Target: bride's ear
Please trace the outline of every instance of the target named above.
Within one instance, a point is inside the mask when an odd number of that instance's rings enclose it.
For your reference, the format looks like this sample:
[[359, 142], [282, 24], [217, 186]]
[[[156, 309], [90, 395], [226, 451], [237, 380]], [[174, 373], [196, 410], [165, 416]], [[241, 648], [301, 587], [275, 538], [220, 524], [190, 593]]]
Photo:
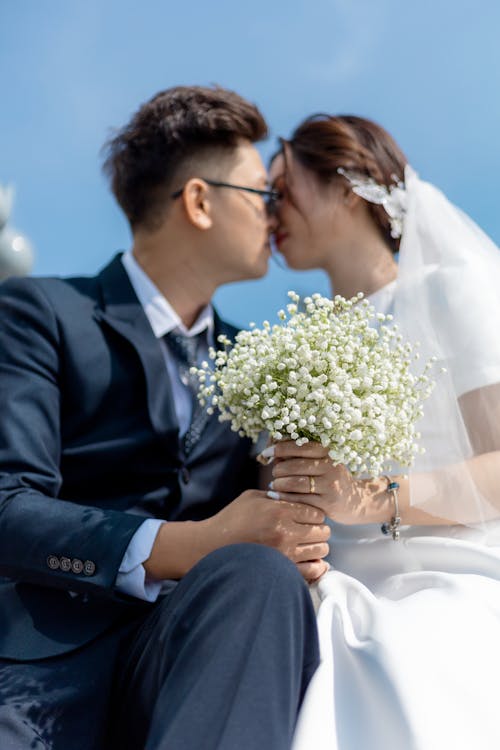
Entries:
[[349, 185], [343, 188], [343, 204], [350, 210], [352, 210], [359, 205], [359, 201], [364, 200], [352, 190]]

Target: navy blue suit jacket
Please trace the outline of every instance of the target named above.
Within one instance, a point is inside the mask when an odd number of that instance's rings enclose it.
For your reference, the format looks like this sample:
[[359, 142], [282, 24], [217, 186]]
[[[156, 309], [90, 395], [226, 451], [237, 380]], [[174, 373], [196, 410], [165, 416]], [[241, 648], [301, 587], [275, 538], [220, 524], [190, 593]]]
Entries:
[[[162, 352], [118, 256], [97, 277], [64, 279], [48, 278], [11, 279], [0, 286], [0, 577], [0, 657], [25, 660], [63, 653], [85, 643], [119, 619], [137, 616], [147, 606], [116, 591], [115, 582], [122, 556], [145, 514], [169, 520], [200, 519], [214, 514], [246, 488], [256, 485], [256, 463], [249, 458], [249, 445], [213, 416], [188, 460], [182, 455], [172, 394]], [[216, 318], [216, 332], [234, 337], [235, 329]]]

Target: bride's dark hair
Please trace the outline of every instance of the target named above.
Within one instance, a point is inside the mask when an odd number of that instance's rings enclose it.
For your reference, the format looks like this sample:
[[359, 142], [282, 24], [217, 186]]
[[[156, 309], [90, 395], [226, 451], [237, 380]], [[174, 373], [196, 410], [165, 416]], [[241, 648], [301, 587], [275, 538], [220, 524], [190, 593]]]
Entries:
[[[327, 185], [346, 180], [336, 171], [340, 167], [361, 173], [388, 187], [399, 181], [404, 181], [404, 169], [407, 163], [407, 159], [395, 141], [387, 131], [371, 120], [351, 115], [330, 116], [326, 114], [317, 114], [307, 118], [294, 131], [288, 143], [294, 156], [306, 168], [315, 174], [320, 181]], [[391, 238], [389, 218], [382, 205], [367, 203], [373, 218], [393, 252], [397, 252], [399, 248], [399, 239]]]

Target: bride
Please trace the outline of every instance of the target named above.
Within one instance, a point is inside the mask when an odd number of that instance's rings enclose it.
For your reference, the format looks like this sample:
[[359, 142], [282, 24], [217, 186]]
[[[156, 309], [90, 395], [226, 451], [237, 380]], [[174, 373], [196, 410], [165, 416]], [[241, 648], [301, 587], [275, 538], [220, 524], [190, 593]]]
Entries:
[[420, 424], [422, 453], [406, 478], [396, 466], [390, 477], [354, 479], [343, 466], [333, 466], [320, 445], [285, 443], [275, 446], [271, 498], [306, 500], [321, 507], [331, 520], [329, 569], [315, 585], [320, 601], [318, 616], [322, 661], [309, 686], [297, 725], [293, 750], [385, 750], [395, 748], [407, 750], [499, 750], [500, 732], [497, 703], [500, 674], [500, 286], [500, 252], [481, 230], [431, 185], [420, 180], [391, 136], [375, 123], [358, 117], [321, 115], [305, 119], [271, 164], [272, 185], [280, 191], [275, 240], [290, 267], [297, 269], [323, 268], [330, 278], [333, 293], [349, 297], [363, 291], [378, 312], [392, 313], [405, 340], [421, 342], [422, 361], [436, 355], [441, 372]]

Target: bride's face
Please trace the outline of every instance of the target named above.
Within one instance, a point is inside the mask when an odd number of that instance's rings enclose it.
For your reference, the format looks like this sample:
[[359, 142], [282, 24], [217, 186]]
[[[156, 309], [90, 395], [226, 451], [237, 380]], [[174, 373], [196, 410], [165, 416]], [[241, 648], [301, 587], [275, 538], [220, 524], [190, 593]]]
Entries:
[[275, 232], [276, 245], [291, 268], [298, 269], [325, 268], [330, 265], [337, 249], [344, 245], [342, 236], [345, 232], [346, 209], [343, 202], [342, 192], [332, 186], [321, 184], [314, 174], [300, 164], [293, 156], [289, 147], [285, 144], [285, 151], [274, 158], [269, 170], [271, 183], [282, 195], [277, 211], [278, 226]]

